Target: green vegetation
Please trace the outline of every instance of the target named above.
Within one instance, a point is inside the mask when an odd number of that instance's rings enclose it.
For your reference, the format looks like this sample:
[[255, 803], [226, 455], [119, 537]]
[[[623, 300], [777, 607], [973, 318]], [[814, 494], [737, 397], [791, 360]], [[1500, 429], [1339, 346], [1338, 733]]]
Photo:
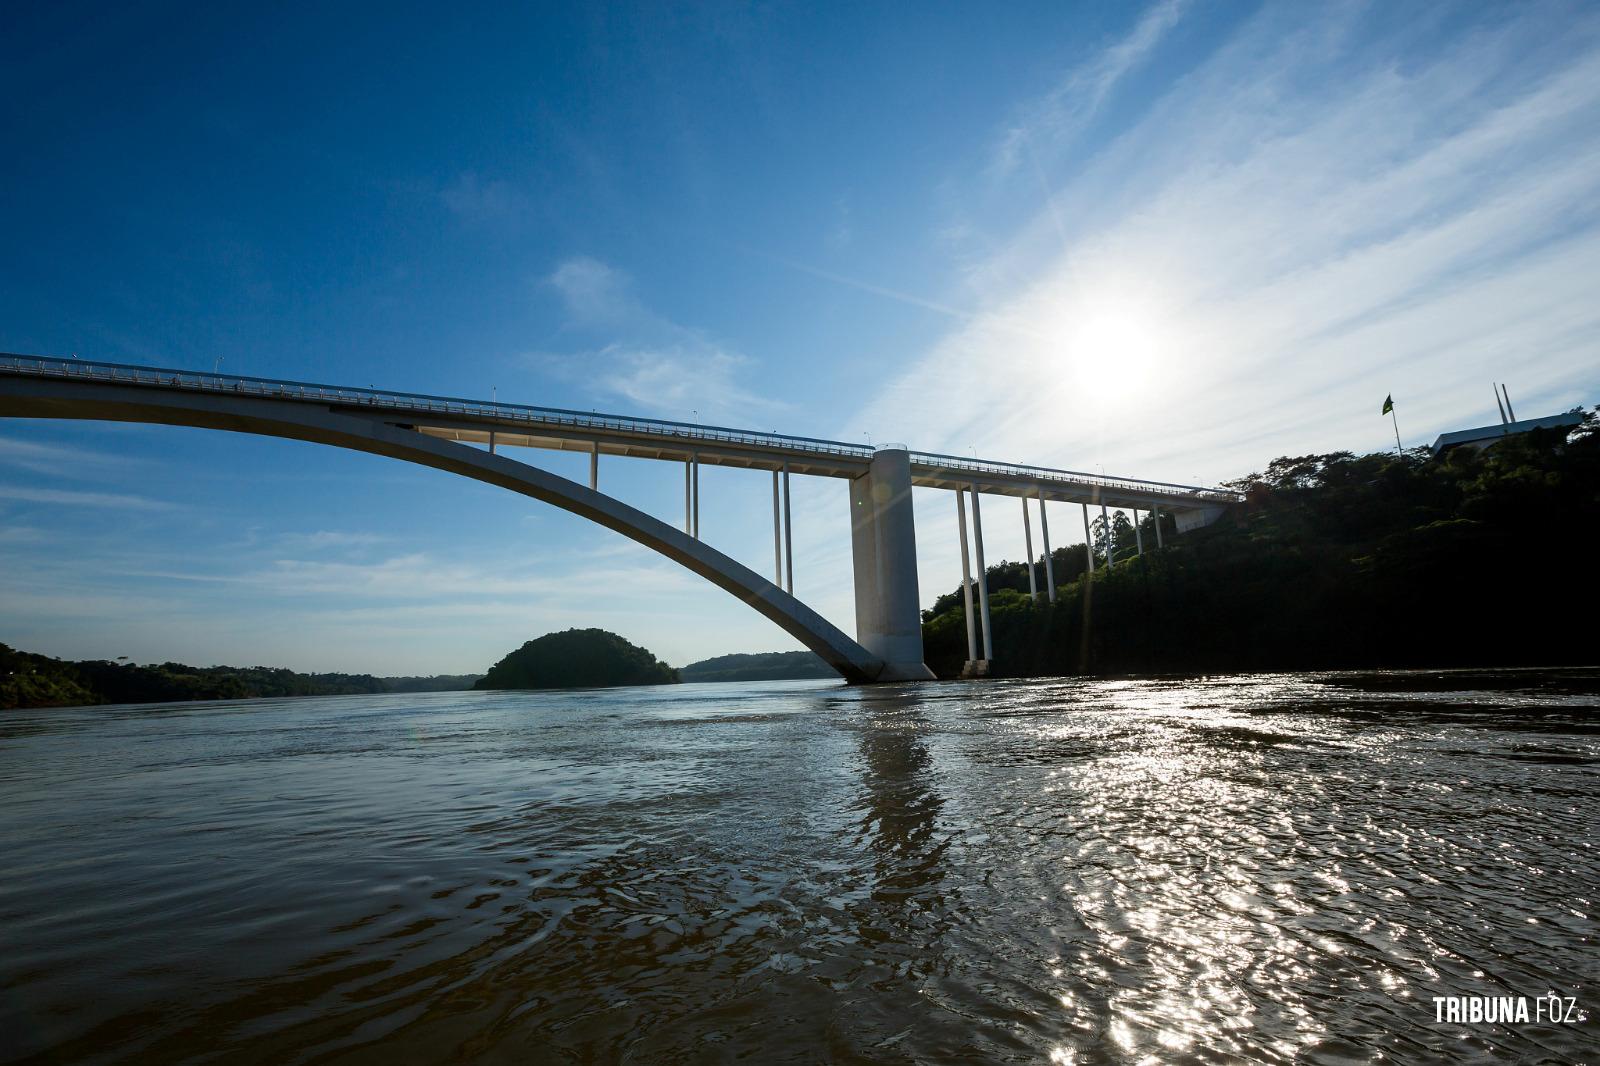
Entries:
[[763, 680], [838, 678], [838, 674], [812, 651], [792, 651], [748, 654], [729, 654], [697, 662], [681, 668], [680, 672], [683, 682], [721, 682]]
[[528, 642], [499, 661], [473, 687], [480, 690], [561, 688], [667, 684], [679, 682], [679, 672], [657, 660], [650, 652], [602, 629], [573, 629], [546, 635]]
[[[1594, 663], [1599, 656], [1594, 639], [1594, 593], [1600, 585], [1600, 555], [1591, 549], [1600, 523], [1600, 419], [1592, 414], [1574, 434], [1546, 429], [1507, 439], [1484, 453], [1460, 448], [1435, 461], [1425, 451], [1357, 456], [1347, 452], [1277, 459], [1264, 471], [1233, 483], [1247, 498], [1215, 525], [1178, 537], [1165, 525], [1166, 550], [1154, 553], [1154, 526], [1144, 521], [1145, 556], [1133, 559], [1132, 528], [1123, 520], [1114, 566], [1104, 567], [1105, 529], [1096, 522], [1097, 573], [1086, 581], [1083, 545], [1053, 552], [1059, 589], [1057, 604], [1029, 600], [1026, 563], [1003, 563], [988, 570], [996, 674], [1008, 676], [1420, 666]], [[966, 657], [965, 617], [959, 588], [923, 614], [927, 661], [940, 677], [957, 676]], [[1034, 564], [1043, 601], [1043, 565]]]
[[150, 666], [94, 660], [71, 662], [14, 650], [0, 643], [0, 709], [24, 707], [169, 702], [200, 700], [460, 690], [469, 688], [478, 675], [451, 675], [381, 678], [363, 674], [303, 674], [281, 668], [216, 666], [201, 668], [172, 662]]

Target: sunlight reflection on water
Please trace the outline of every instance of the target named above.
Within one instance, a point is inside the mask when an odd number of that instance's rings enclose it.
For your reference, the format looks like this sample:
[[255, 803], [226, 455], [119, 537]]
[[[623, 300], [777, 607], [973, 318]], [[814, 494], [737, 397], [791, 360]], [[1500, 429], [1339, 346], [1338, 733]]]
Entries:
[[1581, 1058], [1591, 1027], [1435, 1024], [1431, 996], [1565, 994], [1588, 1006], [1595, 958], [1597, 671], [1499, 671], [951, 684], [860, 689], [804, 682], [534, 694], [461, 693], [7, 713], [0, 727], [0, 1056], [285, 1062], [347, 1058], [676, 1061], [754, 1057], [764, 1061], [1342, 1062]]

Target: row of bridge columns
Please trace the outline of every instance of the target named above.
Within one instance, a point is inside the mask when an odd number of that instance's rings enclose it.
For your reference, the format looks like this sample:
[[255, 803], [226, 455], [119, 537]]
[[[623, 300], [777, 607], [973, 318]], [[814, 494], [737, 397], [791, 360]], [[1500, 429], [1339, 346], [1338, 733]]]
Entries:
[[[774, 583], [792, 595], [794, 587], [793, 571], [789, 465], [785, 460], [780, 468], [773, 471]], [[699, 516], [699, 461], [697, 453], [692, 453], [685, 461], [685, 505], [684, 532], [696, 539], [700, 539]], [[599, 442], [594, 442], [590, 448], [589, 489], [598, 491], [599, 461]], [[494, 453], [495, 435], [490, 431], [489, 452]]]
[[[851, 482], [853, 549], [856, 583], [858, 641], [906, 678], [928, 676], [921, 660], [920, 605], [917, 591], [909, 455], [901, 449], [882, 449], [874, 455], [868, 474]], [[955, 490], [970, 674], [985, 674], [994, 655], [979, 490], [975, 483]], [[789, 465], [786, 461], [773, 474], [774, 584], [793, 595], [794, 587]], [[685, 533], [699, 540], [699, 457], [693, 451], [685, 461]], [[1043, 490], [1036, 490], [1045, 573], [1045, 595], [1049, 603], [1058, 599]], [[1030, 597], [1039, 598], [1034, 562], [1030, 496], [1021, 498]], [[1087, 573], [1095, 573], [1095, 557], [1088, 503], [1082, 505]], [[1107, 537], [1107, 564], [1115, 557], [1115, 528], [1104, 500], [1099, 507]], [[599, 442], [590, 449], [589, 488], [598, 491]], [[1138, 508], [1132, 508], [1136, 555], [1144, 554]], [[1158, 506], [1151, 502], [1158, 548], [1164, 545]], [[970, 495], [972, 527], [970, 551], [966, 510]], [[491, 431], [488, 450], [494, 453], [496, 441]], [[971, 573], [975, 561], [978, 578]], [[976, 613], [973, 589], [977, 587]]]
[[[981, 516], [980, 494], [976, 484], [955, 489], [959, 544], [961, 553], [963, 601], [966, 620], [968, 652], [966, 676], [980, 676], [987, 673], [993, 653]], [[1048, 529], [1048, 518], [1043, 491], [1034, 493], [1038, 504], [1048, 602], [1055, 602], [1057, 597]], [[1037, 599], [1039, 595], [1034, 567], [1030, 498], [1026, 496], [1021, 499], [1030, 597]], [[1087, 572], [1092, 575], [1095, 570], [1095, 557], [1088, 503], [1082, 505]], [[1102, 500], [1101, 511], [1107, 538], [1107, 566], [1113, 561], [1116, 548], [1115, 531], [1107, 506]], [[975, 550], [978, 577], [975, 582], [971, 572], [965, 498], [970, 493], [972, 520], [972, 543]], [[1127, 508], [1132, 512], [1136, 555], [1142, 557], [1143, 543], [1139, 508]], [[1152, 501], [1149, 513], [1154, 519], [1158, 548], [1164, 546], [1159, 507]], [[972, 587], [977, 584], [977, 613], [975, 618]], [[980, 626], [982, 654], [979, 658]]]

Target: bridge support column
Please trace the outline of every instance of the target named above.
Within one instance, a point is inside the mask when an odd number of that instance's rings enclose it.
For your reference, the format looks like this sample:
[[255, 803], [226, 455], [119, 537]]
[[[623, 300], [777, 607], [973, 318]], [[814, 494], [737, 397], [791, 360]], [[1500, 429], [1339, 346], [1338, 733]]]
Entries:
[[775, 564], [774, 583], [782, 588], [783, 576], [782, 533], [780, 503], [780, 472], [774, 469], [772, 481], [772, 492], [774, 527], [774, 560]]
[[1087, 503], [1082, 504], [1083, 512], [1083, 520], [1087, 565], [1087, 575], [1093, 575], [1095, 568], [1095, 561], [1090, 522], [1088, 515]]
[[1102, 501], [1101, 506], [1104, 528], [1107, 540], [1106, 549], [1107, 553], [1106, 566], [1109, 571], [1114, 561], [1115, 542], [1114, 529], [1106, 504]]
[[597, 440], [592, 445], [590, 460], [590, 482], [589, 487], [593, 490], [598, 490], [599, 448], [599, 444]]
[[1160, 549], [1164, 547], [1161, 520], [1161, 514], [1158, 505], [1152, 503], [1152, 516], [1156, 534], [1157, 548]]
[[1030, 594], [1030, 599], [1036, 600], [1038, 596], [1037, 582], [1034, 571], [1035, 563], [1033, 552], [1031, 530], [1031, 524], [1027, 497], [1023, 496], [1021, 500], [1024, 522], [1025, 544]]
[[964, 496], [964, 489], [957, 488], [955, 494], [958, 516], [959, 545], [961, 553], [963, 600], [967, 636], [968, 664], [975, 663], [978, 658], [971, 573]]
[[794, 591], [791, 514], [789, 478], [789, 467], [787, 461], [783, 461], [782, 468], [783, 520], [784, 536], [784, 552], [786, 575], [786, 591], [792, 596]]
[[1136, 552], [1137, 556], [1142, 557], [1143, 550], [1142, 539], [1142, 530], [1140, 526], [1139, 515], [1137, 508], [1132, 508], [1132, 512], [1136, 541]]
[[924, 665], [909, 452], [903, 448], [877, 450], [866, 474], [850, 482], [852, 544], [858, 643], [886, 664], [877, 681], [931, 680], [934, 674]]
[[976, 566], [978, 573], [977, 579], [982, 627], [983, 660], [990, 663], [993, 659], [992, 634], [989, 597], [986, 578], [986, 566], [984, 552], [978, 487], [974, 483], [970, 488], [972, 503]]
[[1041, 489], [1038, 493], [1042, 542], [1045, 564], [1045, 575], [1047, 590], [1047, 600], [1052, 603], [1057, 600], [1056, 585], [1053, 573], [1053, 562], [1048, 533], [1048, 526], [1045, 499]]

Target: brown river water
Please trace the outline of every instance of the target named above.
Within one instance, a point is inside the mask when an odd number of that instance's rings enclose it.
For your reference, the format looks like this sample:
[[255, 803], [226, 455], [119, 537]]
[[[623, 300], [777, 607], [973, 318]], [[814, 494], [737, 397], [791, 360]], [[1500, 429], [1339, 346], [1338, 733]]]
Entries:
[[[1600, 670], [1268, 675], [846, 687], [826, 682], [777, 682], [548, 693], [455, 693], [0, 712], [0, 1060], [11, 1062], [952, 1062], [1145, 1063], [1583, 1062], [1600, 1060], [1595, 1011], [1600, 975]], [[1433, 996], [1554, 997], [1572, 1001], [1562, 1021], [1439, 1021]]]

